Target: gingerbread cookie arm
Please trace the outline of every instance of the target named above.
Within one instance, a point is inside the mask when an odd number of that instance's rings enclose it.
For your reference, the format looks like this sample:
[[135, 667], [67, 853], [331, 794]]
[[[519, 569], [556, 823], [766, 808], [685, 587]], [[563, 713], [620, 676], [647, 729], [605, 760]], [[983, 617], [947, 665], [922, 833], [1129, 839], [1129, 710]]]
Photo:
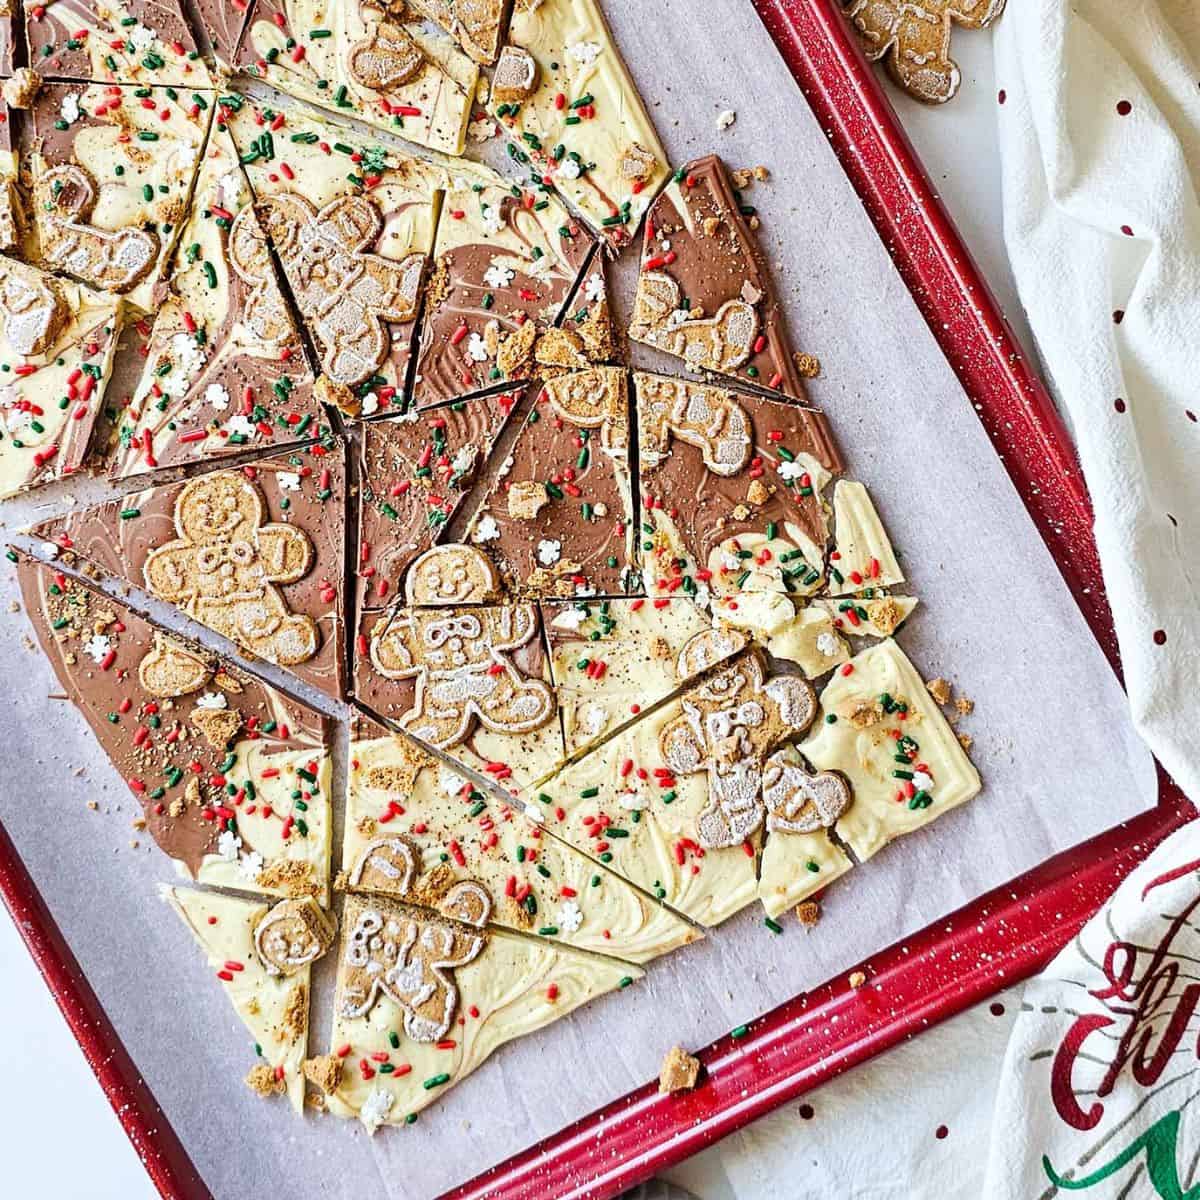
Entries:
[[534, 605], [522, 604], [486, 611], [483, 615], [491, 630], [491, 644], [494, 651], [505, 652], [518, 649], [529, 642], [539, 627], [538, 613]]
[[381, 622], [377, 629], [382, 628], [382, 632], [375, 632], [370, 643], [370, 659], [375, 668], [386, 678], [401, 679], [417, 674], [421, 669], [416, 660], [411, 643], [412, 623], [401, 616], [390, 622]]
[[287, 584], [296, 582], [306, 574], [312, 565], [313, 549], [310, 539], [300, 530], [288, 525], [271, 523], [264, 525], [258, 530], [258, 543], [270, 583]]
[[198, 589], [193, 577], [195, 553], [195, 546], [183, 539], [166, 544], [151, 551], [144, 564], [144, 577], [149, 590], [158, 598], [177, 604], [189, 604], [198, 596]]
[[690, 774], [697, 771], [703, 766], [706, 750], [700, 726], [701, 716], [698, 710], [684, 702], [682, 713], [665, 726], [660, 735], [660, 746], [664, 761], [671, 770], [678, 774]]

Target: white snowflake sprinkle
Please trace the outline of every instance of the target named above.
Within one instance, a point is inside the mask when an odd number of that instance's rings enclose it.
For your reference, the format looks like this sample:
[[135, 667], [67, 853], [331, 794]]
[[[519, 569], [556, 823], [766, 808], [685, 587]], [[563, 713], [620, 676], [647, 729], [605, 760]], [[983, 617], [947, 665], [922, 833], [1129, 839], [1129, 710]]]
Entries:
[[467, 354], [472, 361], [480, 363], [488, 361], [490, 355], [485, 340], [478, 332], [472, 331], [469, 336], [467, 343]]
[[485, 204], [481, 208], [481, 225], [483, 232], [489, 236], [496, 236], [502, 228], [504, 223], [498, 206]]
[[225, 830], [219, 835], [217, 849], [218, 854], [224, 861], [232, 863], [237, 862], [243, 844], [242, 839], [230, 830]]
[[492, 263], [484, 274], [484, 282], [489, 288], [502, 289], [508, 287], [512, 282], [515, 276], [515, 271], [498, 263]]
[[227, 698], [223, 692], [206, 692], [197, 699], [196, 706], [201, 709], [218, 711], [227, 709], [228, 703]]
[[239, 871], [244, 878], [252, 882], [256, 881], [263, 870], [265, 863], [262, 855], [255, 850], [242, 856], [239, 863]]
[[586, 41], [573, 44], [566, 49], [566, 56], [573, 61], [583, 66], [588, 67], [592, 66], [603, 50], [602, 44], [594, 41]]
[[584, 290], [585, 299], [589, 302], [596, 302], [606, 297], [606, 289], [604, 277], [600, 272], [594, 272], [586, 279]]
[[94, 634], [83, 646], [84, 652], [96, 663], [102, 662], [110, 652], [111, 644], [109, 637], [103, 634]]
[[68, 123], [72, 123], [80, 118], [80, 93], [68, 93], [64, 98], [60, 107], [60, 116]]
[[780, 477], [786, 480], [796, 480], [806, 473], [806, 469], [800, 461], [783, 461], [778, 464], [778, 473]]
[[448, 797], [455, 798], [461, 794], [467, 782], [466, 778], [441, 765], [438, 774], [439, 786]]
[[218, 411], [224, 411], [229, 407], [230, 397], [226, 388], [217, 382], [207, 385], [204, 395], [205, 402]]
[[822, 632], [817, 636], [815, 644], [818, 651], [825, 657], [833, 657], [837, 655], [839, 651], [839, 647], [837, 639], [831, 632]]
[[557, 178], [568, 180], [575, 180], [579, 178], [581, 173], [580, 164], [570, 157], [565, 157], [555, 170], [554, 173]]
[[485, 514], [478, 522], [472, 534], [472, 540], [477, 544], [498, 539], [500, 535], [500, 529], [494, 517], [490, 514]]
[[370, 1133], [374, 1134], [385, 1121], [394, 1103], [394, 1096], [382, 1088], [376, 1087], [370, 1092], [360, 1108], [359, 1117]]
[[583, 920], [583, 915], [579, 905], [572, 900], [567, 900], [561, 906], [558, 912], [556, 923], [561, 931], [572, 933], [578, 930]]
[[282, 490], [297, 492], [301, 491], [301, 478], [298, 472], [278, 472], [276, 477], [279, 485]]
[[230, 434], [247, 438], [258, 436], [259, 432], [254, 424], [243, 414], [237, 413], [232, 416], [226, 424], [226, 429]]
[[549, 567], [558, 562], [561, 556], [561, 542], [556, 539], [542, 539], [539, 543], [537, 549], [538, 562], [543, 566]]

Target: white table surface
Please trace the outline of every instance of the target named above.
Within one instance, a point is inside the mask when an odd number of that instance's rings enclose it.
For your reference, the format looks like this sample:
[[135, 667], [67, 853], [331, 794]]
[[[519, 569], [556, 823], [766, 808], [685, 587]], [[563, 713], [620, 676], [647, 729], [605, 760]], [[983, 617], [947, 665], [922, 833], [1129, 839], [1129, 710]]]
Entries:
[[[0, 1077], [11, 1081], [0, 1093], [0, 1146], [4, 1147], [5, 1192], [13, 1196], [45, 1196], [52, 1200], [140, 1200], [157, 1196], [6, 913], [0, 920], [0, 1006], [11, 1034], [0, 1041]], [[955, 52], [965, 77], [960, 95], [944, 108], [929, 110], [891, 91], [905, 127], [1005, 311], [1027, 346], [1032, 346], [1009, 271], [1003, 244], [995, 124], [996, 85], [988, 36], [963, 34], [956, 39]], [[714, 1178], [709, 1185], [703, 1158], [675, 1176], [704, 1200], [727, 1200], [729, 1186]], [[898, 1179], [896, 1197], [909, 1194], [904, 1182]], [[910, 1093], [919, 1090], [919, 1080], [909, 1080]], [[906, 1069], [900, 1057], [895, 1069]], [[939, 1037], [937, 1029], [924, 1037]]]

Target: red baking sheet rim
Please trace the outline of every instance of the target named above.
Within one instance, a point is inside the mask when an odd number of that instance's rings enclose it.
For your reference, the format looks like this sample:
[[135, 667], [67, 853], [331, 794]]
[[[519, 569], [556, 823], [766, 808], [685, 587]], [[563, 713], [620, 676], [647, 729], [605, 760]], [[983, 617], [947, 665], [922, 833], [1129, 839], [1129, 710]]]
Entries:
[[[661, 1097], [652, 1081], [448, 1193], [442, 1200], [599, 1200], [619, 1194], [840, 1073], [1036, 972], [1072, 937], [1124, 877], [1170, 832], [1196, 814], [1184, 796], [1160, 769], [1159, 803], [1148, 813], [1054, 859], [819, 987], [800, 995], [700, 1052], [705, 1074], [695, 1092]], [[1119, 674], [1116, 641], [1092, 530], [1092, 510], [1069, 437], [1034, 367], [1029, 363], [926, 176], [870, 66], [865, 62], [835, 0], [751, 0], [795, 78], [984, 426], [1096, 637]], [[0, 824], [0, 892], [39, 969], [156, 1187], [169, 1200], [197, 1200], [210, 1194], [96, 998], [8, 836]], [[854, 990], [847, 979], [854, 968], [864, 972], [868, 983]]]

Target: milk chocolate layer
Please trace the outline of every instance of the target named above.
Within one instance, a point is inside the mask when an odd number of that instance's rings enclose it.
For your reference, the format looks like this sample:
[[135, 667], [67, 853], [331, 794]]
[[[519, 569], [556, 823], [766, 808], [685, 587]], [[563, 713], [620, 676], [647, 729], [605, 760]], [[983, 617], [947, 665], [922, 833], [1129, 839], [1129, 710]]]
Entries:
[[[168, 638], [127, 607], [41, 563], [22, 557], [17, 566], [23, 601], [38, 640], [65, 692], [84, 716], [102, 748], [142, 806], [147, 829], [161, 849], [195, 876], [205, 856], [216, 852], [220, 835], [246, 798], [234, 799], [224, 785], [239, 782], [237, 768], [227, 765], [229, 743], [261, 740], [268, 756], [306, 750], [319, 755], [328, 741], [330, 723], [321, 715], [181, 639]], [[165, 651], [187, 655], [197, 665], [197, 687], [186, 695], [165, 697], [147, 688], [139, 672], [147, 656]]]
[[[239, 645], [244, 652], [274, 661], [329, 695], [340, 698], [343, 692], [343, 611], [345, 473], [342, 444], [332, 441], [242, 467], [203, 475], [188, 482], [157, 486], [41, 525], [35, 532], [96, 569], [178, 604], [181, 609]], [[225, 535], [211, 536], [197, 529], [185, 511], [199, 510], [201, 519], [220, 520], [221, 507], [235, 505], [247, 515]], [[307, 637], [311, 651], [296, 661], [273, 650], [286, 644], [289, 653]], [[163, 573], [146, 570], [153, 553]], [[211, 485], [222, 490], [210, 494], [196, 489]], [[255, 526], [252, 509], [258, 507], [262, 521]], [[196, 562], [202, 573], [187, 579]]]
[[440, 538], [488, 460], [494, 443], [512, 411], [515, 396], [507, 394], [464, 401], [408, 417], [363, 423], [361, 447], [358, 562], [357, 569], [359, 607], [376, 608], [393, 603], [401, 591], [404, 575], [411, 562]]

